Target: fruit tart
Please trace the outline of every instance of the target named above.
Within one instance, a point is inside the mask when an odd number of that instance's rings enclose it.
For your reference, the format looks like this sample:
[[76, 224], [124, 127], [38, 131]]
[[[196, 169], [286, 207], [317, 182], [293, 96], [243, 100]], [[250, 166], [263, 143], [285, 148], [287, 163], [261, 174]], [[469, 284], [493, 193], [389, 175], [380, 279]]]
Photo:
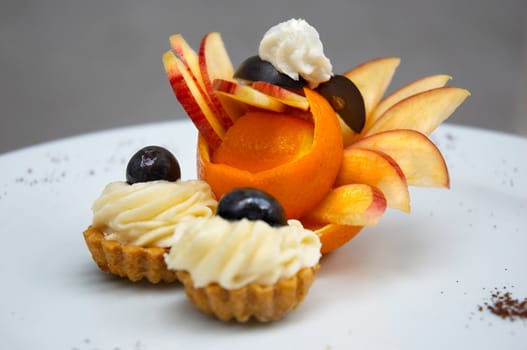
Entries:
[[175, 227], [178, 223], [198, 218], [212, 217], [216, 211], [217, 202], [208, 184], [199, 180], [180, 181], [180, 167], [174, 156], [166, 149], [156, 146], [148, 146], [138, 151], [129, 161], [126, 172], [127, 181], [109, 183], [92, 205], [93, 219], [91, 226], [84, 232], [84, 237], [93, 259], [101, 270], [134, 281], [145, 279], [153, 283], [164, 282], [173, 282], [177, 280], [175, 271], [167, 269], [163, 257], [177, 234]]
[[219, 202], [216, 216], [180, 222], [176, 227], [177, 234], [168, 254], [165, 255], [166, 265], [177, 272], [177, 276], [185, 286], [185, 291], [190, 301], [201, 310], [224, 321], [235, 320], [239, 322], [245, 322], [253, 318], [261, 322], [275, 321], [281, 318], [288, 312], [296, 308], [307, 294], [319, 268], [320, 250], [321, 244], [317, 235], [312, 231], [305, 229], [298, 220], [287, 220], [281, 204], [263, 191], [247, 188], [241, 188], [224, 195]]
[[217, 198], [239, 187], [257, 188], [276, 198], [283, 206], [288, 219], [294, 219], [316, 232], [322, 243], [321, 253], [331, 252], [349, 241], [365, 226], [375, 225], [388, 207], [407, 212], [411, 211], [408, 186], [449, 187], [449, 176], [444, 157], [428, 136], [456, 110], [469, 95], [466, 89], [445, 86], [450, 79], [449, 75], [431, 75], [411, 83], [383, 97], [401, 59], [394, 57], [378, 58], [359, 65], [342, 74], [334, 74], [329, 59], [325, 56], [318, 32], [304, 20], [292, 19], [272, 27], [266, 32], [258, 48], [258, 53], [234, 68], [219, 33], [213, 32], [204, 36], [196, 53], [179, 33], [170, 37], [171, 49], [163, 55], [164, 67], [175, 95], [199, 131], [197, 165], [199, 178], [209, 184]]

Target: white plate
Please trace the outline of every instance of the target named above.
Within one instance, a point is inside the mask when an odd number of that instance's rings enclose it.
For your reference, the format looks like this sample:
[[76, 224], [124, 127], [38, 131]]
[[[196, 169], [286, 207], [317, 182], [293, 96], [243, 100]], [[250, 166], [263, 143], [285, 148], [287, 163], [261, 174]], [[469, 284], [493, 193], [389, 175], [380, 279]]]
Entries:
[[91, 204], [107, 182], [123, 179], [127, 158], [147, 143], [164, 145], [174, 152], [182, 165], [184, 179], [195, 178], [195, 130], [189, 122], [169, 122], [102, 132], [40, 145], [0, 156], [0, 212], [1, 234], [0, 342], [2, 349], [110, 349], [266, 349], [270, 348], [345, 349], [525, 349], [527, 345], [527, 322], [505, 320], [477, 307], [488, 302], [493, 289], [506, 287], [517, 298], [527, 298], [527, 139], [463, 127], [443, 126], [432, 136], [444, 153], [451, 172], [451, 190], [411, 189], [413, 210], [409, 216], [389, 209], [377, 227], [366, 229], [348, 245], [323, 259], [319, 276], [303, 304], [281, 321], [270, 324], [225, 324], [202, 314], [188, 303], [180, 286], [136, 284], [108, 276], [97, 269], [85, 246], [81, 233], [91, 221]]

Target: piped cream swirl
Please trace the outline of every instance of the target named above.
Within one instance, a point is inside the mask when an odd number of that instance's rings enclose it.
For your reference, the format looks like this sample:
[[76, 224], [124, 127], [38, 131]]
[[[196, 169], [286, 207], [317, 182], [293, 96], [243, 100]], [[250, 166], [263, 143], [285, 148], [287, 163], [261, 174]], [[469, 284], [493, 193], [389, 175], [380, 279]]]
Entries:
[[174, 240], [176, 224], [191, 219], [213, 216], [218, 205], [208, 184], [202, 181], [179, 181], [175, 182], [161, 181], [149, 182], [137, 183], [130, 185], [124, 182], [115, 182], [107, 185], [98, 199], [96, 199], [92, 207], [93, 215], [92, 226], [104, 232], [106, 239], [113, 239], [118, 241], [122, 244], [146, 247], [169, 247]]
[[209, 219], [199, 219], [178, 224], [176, 228], [178, 233], [169, 253], [165, 255], [165, 261], [169, 269], [187, 271], [192, 277], [195, 287], [202, 287], [211, 283], [216, 283], [227, 289], [236, 289], [251, 283], [256, 283], [264, 285], [271, 285], [275, 283], [281, 278], [289, 278], [305, 267], [311, 267], [317, 264], [321, 256], [320, 251], [321, 244], [317, 235], [313, 232], [303, 228], [300, 222], [295, 220], [289, 220], [288, 226], [273, 227], [262, 221], [251, 221], [244, 219], [237, 221], [229, 221], [217, 216]]
[[322, 43], [320, 39], [319, 34], [315, 28], [302, 19], [291, 19], [271, 27], [265, 34], [260, 43], [258, 54], [261, 59], [269, 62], [280, 72], [287, 75], [293, 79], [298, 80], [300, 76], [310, 83], [310, 87], [315, 88], [319, 83], [327, 81], [332, 77], [332, 66], [329, 59], [325, 56]]

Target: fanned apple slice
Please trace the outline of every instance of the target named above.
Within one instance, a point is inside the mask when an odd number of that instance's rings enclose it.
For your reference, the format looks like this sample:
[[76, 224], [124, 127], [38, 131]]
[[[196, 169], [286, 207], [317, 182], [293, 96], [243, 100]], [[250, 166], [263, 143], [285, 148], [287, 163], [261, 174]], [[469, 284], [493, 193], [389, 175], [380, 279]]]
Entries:
[[397, 163], [403, 172], [409, 185], [424, 187], [443, 187], [448, 188], [450, 184], [448, 170], [444, 159], [440, 151], [426, 135], [414, 130], [391, 130], [372, 135], [364, 138], [353, 144], [350, 148], [362, 148], [386, 153]]
[[346, 147], [350, 145], [357, 140], [357, 139], [361, 135], [357, 133], [350, 128], [343, 119], [339, 117], [337, 112], [338, 119], [341, 127], [341, 133], [344, 147]]
[[171, 36], [170, 37], [170, 43], [172, 49], [176, 55], [190, 70], [191, 75], [193, 76], [203, 93], [203, 95], [207, 100], [211, 108], [218, 118], [224, 128], [226, 129], [232, 125], [232, 121], [225, 117], [226, 112], [222, 106], [219, 107], [214, 105], [213, 97], [207, 90], [200, 68], [199, 61], [197, 53], [193, 50], [181, 34], [176, 34]]
[[286, 105], [305, 111], [309, 110], [309, 103], [305, 97], [294, 92], [273, 84], [266, 82], [262, 81], [258, 81], [251, 84], [252, 87], [257, 90], [271, 97], [276, 99]]
[[191, 119], [210, 147], [215, 148], [220, 144], [225, 134], [225, 130], [217, 118], [210, 105], [205, 93], [199, 86], [195, 78], [191, 73], [189, 68], [170, 50], [163, 55], [163, 64], [171, 86], [176, 97]]
[[315, 208], [307, 214], [304, 219], [308, 222], [328, 223], [332, 224], [361, 226], [372, 226], [376, 224], [386, 209], [386, 200], [382, 192], [374, 187], [364, 184], [350, 184], [335, 188], [329, 192]]
[[442, 87], [423, 92], [406, 98], [394, 105], [383, 113], [366, 132], [365, 136], [372, 135], [379, 132], [398, 129], [412, 129], [428, 135], [433, 131], [457, 109], [470, 94], [469, 90], [453, 87]]
[[416, 94], [429, 90], [442, 87], [451, 79], [451, 76], [445, 75], [432, 75], [417, 80], [408, 84], [397, 90], [388, 96], [382, 99], [372, 112], [370, 117], [371, 123], [378, 119], [385, 111], [400, 101]]
[[232, 63], [222, 40], [220, 33], [216, 32], [211, 32], [206, 35], [203, 38], [200, 45], [199, 58], [200, 68], [205, 79], [211, 82], [215, 79], [233, 79], [234, 69]]
[[226, 129], [234, 123], [224, 109], [213, 88], [212, 83], [215, 79], [222, 79], [226, 80], [233, 79], [234, 69], [220, 34], [217, 32], [211, 32], [204, 36], [201, 42], [198, 56], [199, 66], [205, 89], [213, 105], [217, 111], [217, 118]]
[[249, 111], [249, 105], [243, 102], [233, 98], [228, 94], [219, 91], [215, 91], [216, 95], [223, 107], [223, 108], [233, 121], [234, 122], [243, 115]]
[[340, 171], [337, 177], [335, 185], [339, 186], [347, 184], [358, 183], [366, 184], [380, 189], [386, 199], [388, 207], [394, 208], [406, 212], [410, 212], [410, 200], [407, 182], [404, 173], [396, 162], [390, 156], [382, 152], [354, 147], [346, 149], [343, 154], [343, 159]]
[[280, 112], [284, 111], [286, 109], [286, 105], [275, 99], [249, 86], [240, 84], [233, 81], [221, 79], [215, 79], [213, 83], [213, 88], [217, 94], [221, 94], [225, 98], [230, 98], [245, 103], [250, 106], [256, 107], [271, 111]]
[[363, 96], [367, 117], [365, 127], [368, 127], [368, 116], [384, 95], [400, 62], [400, 58], [394, 57], [386, 57], [372, 60], [363, 63], [353, 68], [344, 74], [348, 78], [357, 86]]
[[197, 53], [194, 51], [181, 34], [170, 35], [169, 41], [170, 40], [171, 47], [174, 52], [181, 61], [188, 66], [201, 87], [205, 92], [205, 86], [202, 75], [200, 69], [198, 57]]

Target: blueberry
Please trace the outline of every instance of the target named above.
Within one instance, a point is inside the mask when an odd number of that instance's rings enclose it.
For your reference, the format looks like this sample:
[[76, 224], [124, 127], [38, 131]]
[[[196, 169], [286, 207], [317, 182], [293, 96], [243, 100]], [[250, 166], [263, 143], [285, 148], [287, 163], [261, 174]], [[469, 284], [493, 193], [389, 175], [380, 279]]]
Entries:
[[217, 214], [227, 220], [239, 220], [243, 218], [250, 220], [262, 220], [266, 222], [270, 225], [276, 227], [287, 225], [287, 218], [284, 210], [281, 204], [272, 196], [260, 190], [249, 188], [238, 188], [224, 195], [218, 203]]
[[286, 88], [295, 90], [299, 90], [306, 85], [306, 81], [302, 78], [295, 80], [290, 77], [289, 76], [278, 71], [270, 62], [262, 60], [259, 56], [251, 56], [243, 62], [240, 65], [234, 73], [234, 77], [240, 79], [251, 81], [263, 81]]
[[173, 155], [169, 151], [162, 147], [156, 146], [147, 146], [135, 153], [130, 159], [126, 169], [126, 179], [128, 184], [133, 184], [139, 182], [144, 182], [160, 180], [173, 181], [179, 180], [181, 175], [179, 163]]
[[320, 84], [316, 89], [322, 96], [326, 98], [333, 108], [348, 126], [357, 133], [361, 132], [365, 124], [366, 113], [365, 110], [365, 104], [360, 91], [352, 81], [346, 77], [341, 75], [335, 75], [328, 81]]

